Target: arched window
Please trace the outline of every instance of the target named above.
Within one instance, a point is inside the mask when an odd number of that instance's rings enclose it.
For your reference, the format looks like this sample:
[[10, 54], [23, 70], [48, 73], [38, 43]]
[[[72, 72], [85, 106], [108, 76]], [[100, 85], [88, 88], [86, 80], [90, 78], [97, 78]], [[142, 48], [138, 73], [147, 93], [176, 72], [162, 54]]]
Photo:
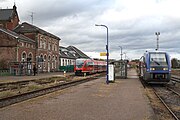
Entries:
[[55, 60], [55, 56], [53, 54], [52, 61], [52, 69], [55, 67], [55, 63], [54, 65]]
[[44, 63], [44, 71], [46, 68], [46, 63], [47, 55], [44, 55], [44, 59], [43, 57]]
[[21, 59], [22, 57], [21, 61], [26, 61], [27, 56], [25, 50], [22, 54], [22, 56]]
[[32, 61], [33, 59], [32, 53], [30, 52], [28, 56], [27, 61]]
[[41, 53], [40, 58], [43, 59], [43, 55]]
[[55, 56], [53, 54], [53, 58], [52, 61], [55, 61]]
[[48, 56], [44, 55], [44, 63], [46, 61], [47, 57]]
[[49, 54], [48, 61], [52, 60], [51, 59], [51, 56]]

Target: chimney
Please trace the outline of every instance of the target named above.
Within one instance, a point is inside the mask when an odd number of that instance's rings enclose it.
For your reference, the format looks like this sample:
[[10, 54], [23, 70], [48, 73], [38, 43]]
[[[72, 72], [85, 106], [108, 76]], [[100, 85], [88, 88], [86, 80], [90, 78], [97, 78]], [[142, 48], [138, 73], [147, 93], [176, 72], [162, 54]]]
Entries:
[[15, 4], [14, 4], [13, 9], [15, 12], [17, 8]]

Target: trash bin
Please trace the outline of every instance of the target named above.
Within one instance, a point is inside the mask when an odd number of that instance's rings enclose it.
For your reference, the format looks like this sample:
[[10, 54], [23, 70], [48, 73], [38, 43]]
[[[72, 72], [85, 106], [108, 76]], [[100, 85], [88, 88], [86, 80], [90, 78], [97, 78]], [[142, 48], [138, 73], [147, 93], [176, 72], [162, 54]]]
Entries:
[[109, 82], [114, 82], [115, 80], [115, 74], [114, 69], [114, 65], [110, 64], [109, 66], [108, 64], [109, 71], [108, 75], [109, 73], [109, 77], [107, 78], [109, 78]]

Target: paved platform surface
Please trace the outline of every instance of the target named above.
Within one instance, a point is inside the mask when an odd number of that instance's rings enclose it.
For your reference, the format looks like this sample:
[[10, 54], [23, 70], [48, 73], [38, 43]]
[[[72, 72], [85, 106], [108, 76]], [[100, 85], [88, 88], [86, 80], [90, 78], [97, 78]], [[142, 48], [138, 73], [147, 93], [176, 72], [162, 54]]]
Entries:
[[[60, 76], [64, 76], [64, 72], [53, 72], [49, 73], [44, 73], [36, 74], [35, 76], [31, 75], [33, 76], [0, 76], [0, 83], [14, 82], [18, 81], [31, 80], [45, 78], [53, 77]], [[66, 75], [74, 74], [75, 73], [70, 72], [67, 72]]]
[[135, 70], [129, 70], [128, 73], [128, 79], [117, 79], [115, 82], [108, 85], [105, 83], [106, 77], [102, 78], [85, 83], [66, 89], [59, 91], [40, 97], [20, 103], [13, 105], [0, 109], [0, 120], [155, 120], [154, 114], [152, 109], [149, 103], [149, 101], [144, 92], [143, 87], [137, 77]]

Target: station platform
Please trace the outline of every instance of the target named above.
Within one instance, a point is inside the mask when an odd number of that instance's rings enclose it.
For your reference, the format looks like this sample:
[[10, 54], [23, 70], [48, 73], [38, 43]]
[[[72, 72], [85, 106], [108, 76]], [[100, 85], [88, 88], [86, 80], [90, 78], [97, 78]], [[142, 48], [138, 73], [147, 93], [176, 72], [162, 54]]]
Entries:
[[0, 120], [16, 120], [20, 119], [31, 120], [156, 120], [153, 110], [151, 107], [149, 100], [146, 95], [143, 86], [139, 80], [135, 70], [133, 69], [128, 70], [128, 75], [127, 79], [116, 79], [114, 83], [106, 84], [106, 77], [102, 77], [98, 79], [75, 86], [40, 97], [10, 106], [0, 109]]
[[[64, 76], [64, 72], [51, 72], [49, 73], [42, 73], [36, 74], [34, 77], [33, 75], [29, 76], [25, 75], [21, 76], [0, 76], [0, 83], [4, 83], [13, 82], [19, 81], [32, 80], [46, 78], [54, 77], [58, 77], [62, 76], [63, 77]], [[67, 72], [66, 75], [71, 75], [75, 73], [72, 72]]]

